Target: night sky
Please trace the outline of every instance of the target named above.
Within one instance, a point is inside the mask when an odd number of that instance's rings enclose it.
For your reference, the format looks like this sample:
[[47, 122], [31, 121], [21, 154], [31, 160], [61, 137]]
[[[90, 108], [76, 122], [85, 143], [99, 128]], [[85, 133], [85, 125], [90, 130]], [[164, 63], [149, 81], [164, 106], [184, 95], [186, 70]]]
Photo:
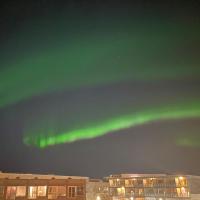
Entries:
[[10, 1], [1, 1], [0, 10], [0, 24], [1, 28], [0, 37], [0, 171], [13, 172], [71, 175], [101, 177], [117, 173], [179, 173], [200, 175], [200, 16], [199, 12], [200, 6], [199, 0], [191, 0], [186, 3], [177, 1], [138, 0], [134, 1], [118, 0], [113, 1], [99, 0], [68, 0], [64, 1], [46, 0]]

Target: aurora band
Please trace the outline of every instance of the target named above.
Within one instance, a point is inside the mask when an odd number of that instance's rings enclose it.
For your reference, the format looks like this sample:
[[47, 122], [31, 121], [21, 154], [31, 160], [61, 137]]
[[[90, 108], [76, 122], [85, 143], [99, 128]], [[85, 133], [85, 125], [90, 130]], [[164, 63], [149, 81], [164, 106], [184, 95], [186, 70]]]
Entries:
[[145, 124], [156, 121], [165, 120], [171, 120], [182, 119], [187, 118], [200, 117], [200, 102], [191, 102], [193, 103], [165, 106], [158, 108], [148, 109], [138, 112], [113, 118], [108, 119], [104, 121], [99, 122], [94, 125], [89, 125], [79, 129], [75, 129], [67, 132], [56, 133], [52, 135], [45, 134], [39, 134], [35, 133], [30, 135], [31, 134], [26, 134], [23, 139], [25, 144], [35, 146], [40, 148], [44, 148], [48, 146], [60, 144], [65, 143], [70, 143], [79, 140], [96, 138], [97, 137], [102, 136], [111, 132], [115, 132], [119, 130], [125, 129]]

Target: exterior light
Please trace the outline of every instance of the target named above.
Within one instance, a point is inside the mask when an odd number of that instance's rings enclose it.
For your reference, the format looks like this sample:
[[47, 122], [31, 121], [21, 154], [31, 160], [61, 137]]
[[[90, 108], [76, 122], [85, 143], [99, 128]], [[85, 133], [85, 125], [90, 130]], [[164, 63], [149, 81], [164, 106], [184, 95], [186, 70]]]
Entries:
[[96, 200], [101, 200], [101, 198], [102, 197], [98, 196], [97, 195]]

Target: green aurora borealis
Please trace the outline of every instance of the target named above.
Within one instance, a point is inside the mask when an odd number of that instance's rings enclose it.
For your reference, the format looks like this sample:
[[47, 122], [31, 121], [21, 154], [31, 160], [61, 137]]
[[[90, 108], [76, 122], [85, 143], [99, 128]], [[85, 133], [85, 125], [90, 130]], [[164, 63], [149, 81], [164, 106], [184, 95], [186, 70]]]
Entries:
[[[200, 32], [198, 28], [191, 26], [189, 29], [181, 25], [178, 27], [173, 24], [166, 24], [164, 25], [160, 22], [156, 22], [154, 26], [145, 22], [145, 27], [139, 24], [133, 25], [129, 22], [118, 27], [114, 25], [110, 27], [108, 33], [100, 31], [106, 27], [95, 27], [93, 31], [88, 30], [83, 33], [79, 32], [78, 26], [70, 34], [65, 29], [63, 35], [68, 34], [66, 38], [58, 35], [53, 36], [51, 47], [40, 49], [40, 44], [37, 43], [37, 37], [31, 44], [33, 48], [35, 40], [38, 46], [34, 52], [28, 51], [24, 54], [19, 52], [13, 60], [5, 62], [0, 70], [0, 108], [5, 109], [27, 102], [33, 98], [57, 92], [75, 91], [88, 87], [92, 88], [130, 81], [140, 81], [147, 84], [150, 82], [169, 81], [173, 80], [180, 81], [185, 80], [198, 79], [200, 74], [199, 62], [193, 60], [199, 61], [199, 56], [192, 52], [192, 47], [188, 44], [188, 40], [192, 37], [195, 43]], [[166, 100], [164, 105], [159, 107], [148, 105], [148, 100], [146, 107], [133, 112], [127, 112], [127, 114], [120, 114], [120, 112], [114, 116], [99, 120], [95, 119], [80, 125], [76, 128], [66, 127], [66, 131], [48, 131], [54, 129], [53, 124], [43, 125], [46, 127], [40, 129], [41, 121], [40, 116], [36, 119], [30, 118], [23, 131], [23, 140], [25, 144], [42, 148], [58, 144], [74, 142], [78, 140], [95, 138], [109, 133], [157, 121], [170, 119], [171, 120], [200, 117], [200, 103], [179, 103], [179, 101], [173, 101], [174, 105], [170, 106]], [[191, 97], [191, 102], [198, 101], [196, 98]], [[48, 121], [48, 115], [46, 113], [44, 121]], [[177, 142], [178, 145], [184, 145], [184, 142]], [[57, 120], [56, 117], [51, 121], [58, 121], [59, 115]], [[26, 40], [21, 39], [24, 44]], [[131, 110], [135, 109], [129, 105]], [[75, 35], [72, 34], [77, 31]]]
[[[50, 93], [55, 91], [74, 90], [78, 88], [91, 87], [119, 82], [135, 80], [141, 80], [145, 81], [154, 80], [180, 80], [184, 78], [198, 77], [200, 73], [200, 69], [197, 63], [192, 59], [199, 59], [197, 55], [189, 53], [193, 47], [188, 46], [188, 41], [184, 38], [197, 38], [199, 31], [196, 27], [191, 26], [189, 30], [183, 26], [177, 27], [172, 24], [165, 24], [165, 27], [161, 22], [157, 22], [152, 28], [147, 22], [145, 28], [139, 24], [132, 25], [128, 21], [125, 25], [111, 26], [107, 34], [100, 32], [107, 27], [102, 27], [95, 28], [95, 32], [87, 30], [84, 34], [67, 33], [67, 29], [62, 32], [69, 34], [65, 37], [59, 38], [58, 34], [52, 37], [51, 45], [40, 49], [39, 43], [37, 49], [32, 51], [28, 50], [22, 54], [20, 50], [14, 58], [4, 63], [0, 71], [0, 107], [5, 107], [23, 101], [27, 100], [34, 96], [38, 96], [42, 94]], [[34, 35], [30, 35], [32, 43], [29, 48], [34, 48], [37, 38], [34, 39]], [[13, 40], [13, 44], [20, 42], [25, 43], [22, 38]], [[187, 54], [187, 61], [182, 54], [185, 50]], [[29, 39], [26, 35], [24, 41]], [[77, 27], [74, 31], [78, 32]], [[57, 28], [59, 33], [59, 26]]]
[[51, 174], [99, 178], [107, 177], [111, 174], [178, 174], [200, 175], [200, 102], [200, 1], [148, 0], [66, 0], [62, 1], [52, 0], [24, 0], [20, 1], [12, 0], [2, 0], [0, 8], [0, 151], [0, 171], [6, 173]]
[[27, 135], [24, 139], [24, 142], [29, 145], [34, 145], [38, 147], [43, 148], [52, 145], [73, 142], [82, 139], [89, 139], [97, 137], [104, 135], [108, 133], [144, 124], [155, 121], [170, 119], [171, 120], [181, 119], [195, 117], [200, 117], [200, 103], [194, 103], [192, 104], [180, 105], [169, 107], [163, 107], [159, 109], [157, 108], [148, 111], [142, 111], [138, 113], [132, 114], [130, 115], [117, 117], [100, 123], [93, 126], [83, 127], [85, 128], [70, 131], [65, 133], [59, 133], [54, 135], [40, 134]]

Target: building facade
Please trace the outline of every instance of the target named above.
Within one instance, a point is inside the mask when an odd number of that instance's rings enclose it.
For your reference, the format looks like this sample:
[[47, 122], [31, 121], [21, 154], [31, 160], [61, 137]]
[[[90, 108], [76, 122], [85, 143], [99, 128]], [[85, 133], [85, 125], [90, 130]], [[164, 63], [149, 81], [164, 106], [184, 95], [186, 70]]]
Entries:
[[109, 193], [109, 185], [108, 181], [106, 181], [99, 179], [90, 179], [86, 184], [86, 199], [89, 200], [108, 200], [110, 198]]
[[170, 175], [162, 174], [123, 174], [119, 175], [112, 175], [108, 177], [109, 183], [109, 188], [110, 198], [113, 200], [188, 200], [200, 200], [200, 177], [196, 176], [188, 176], [190, 175], [184, 176]]
[[112, 175], [102, 180], [100, 179], [89, 179], [88, 177], [66, 176], [44, 175], [20, 174], [0, 173], [0, 200], [200, 200], [200, 176], [155, 174], [126, 174]]
[[28, 200], [26, 199], [34, 200], [38, 199], [43, 200], [48, 200], [46, 199], [53, 200], [86, 200], [86, 181], [89, 179], [86, 177], [71, 177], [65, 176], [43, 175], [19, 174], [0, 173], [0, 200]]

